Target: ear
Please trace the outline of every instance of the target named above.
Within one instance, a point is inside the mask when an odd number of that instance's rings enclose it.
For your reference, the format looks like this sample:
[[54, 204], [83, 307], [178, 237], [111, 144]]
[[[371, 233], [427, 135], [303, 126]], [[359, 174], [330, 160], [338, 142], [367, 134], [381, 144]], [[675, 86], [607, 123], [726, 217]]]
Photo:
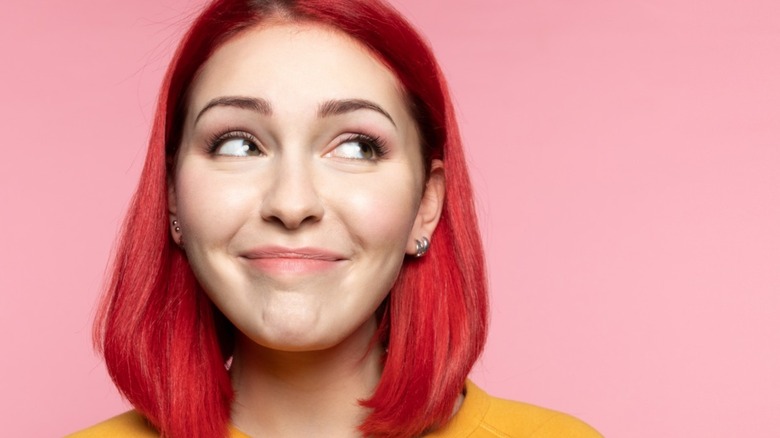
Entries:
[[167, 179], [168, 206], [169, 216], [169, 230], [174, 241], [180, 246], [182, 245], [182, 239], [181, 226], [177, 216], [177, 206], [175, 186], [173, 178], [169, 175]]
[[443, 208], [445, 192], [445, 179], [443, 162], [435, 158], [432, 162], [430, 174], [425, 188], [414, 224], [406, 246], [406, 253], [410, 255], [415, 255], [417, 251], [417, 245], [416, 241], [420, 240], [424, 237], [432, 241], [431, 237], [439, 221]]

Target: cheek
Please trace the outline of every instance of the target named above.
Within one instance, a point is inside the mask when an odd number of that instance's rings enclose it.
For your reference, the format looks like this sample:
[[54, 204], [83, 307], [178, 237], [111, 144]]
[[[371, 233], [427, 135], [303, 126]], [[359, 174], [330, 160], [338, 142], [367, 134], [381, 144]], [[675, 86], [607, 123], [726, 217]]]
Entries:
[[246, 219], [257, 208], [257, 202], [252, 201], [258, 196], [251, 188], [252, 184], [239, 184], [235, 179], [221, 178], [213, 176], [206, 178], [207, 173], [194, 171], [185, 165], [181, 168], [176, 181], [176, 193], [177, 211], [181, 224], [186, 243], [197, 244], [209, 246], [232, 236]]
[[410, 182], [403, 182], [395, 179], [388, 181], [372, 181], [359, 185], [360, 189], [353, 189], [341, 200], [342, 214], [352, 230], [363, 245], [372, 246], [392, 247], [396, 249], [405, 247], [408, 236], [415, 219], [419, 200], [414, 185]]

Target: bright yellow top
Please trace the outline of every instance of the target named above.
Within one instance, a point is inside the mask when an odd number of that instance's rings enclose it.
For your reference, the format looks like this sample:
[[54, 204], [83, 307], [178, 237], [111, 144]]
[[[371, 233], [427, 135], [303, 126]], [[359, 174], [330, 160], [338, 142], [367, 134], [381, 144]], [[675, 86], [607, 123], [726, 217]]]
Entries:
[[[598, 432], [583, 422], [569, 415], [524, 403], [508, 401], [492, 397], [468, 380], [466, 386], [466, 395], [460, 408], [454, 417], [444, 427], [426, 436], [432, 438], [604, 438]], [[160, 438], [158, 434], [137, 411], [129, 411], [80, 432], [70, 435], [65, 438], [95, 438], [99, 437], [126, 438]], [[231, 426], [229, 438], [249, 438], [249, 436]]]
[[555, 411], [524, 403], [500, 399], [490, 396], [468, 380], [466, 386], [466, 395], [460, 408], [453, 418], [442, 428], [426, 436], [430, 438], [595, 438], [603, 438], [601, 434], [577, 418]]

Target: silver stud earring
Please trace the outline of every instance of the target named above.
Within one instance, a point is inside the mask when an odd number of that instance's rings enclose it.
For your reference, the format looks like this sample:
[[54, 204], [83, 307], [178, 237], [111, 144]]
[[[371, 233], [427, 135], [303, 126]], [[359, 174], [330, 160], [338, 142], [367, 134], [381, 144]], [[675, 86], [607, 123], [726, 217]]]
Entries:
[[175, 232], [180, 232], [181, 230], [178, 224], [178, 220], [173, 220], [172, 223]]
[[426, 254], [430, 248], [430, 242], [428, 238], [424, 236], [419, 240], [415, 239], [416, 245], [416, 250], [415, 257], [419, 258]]

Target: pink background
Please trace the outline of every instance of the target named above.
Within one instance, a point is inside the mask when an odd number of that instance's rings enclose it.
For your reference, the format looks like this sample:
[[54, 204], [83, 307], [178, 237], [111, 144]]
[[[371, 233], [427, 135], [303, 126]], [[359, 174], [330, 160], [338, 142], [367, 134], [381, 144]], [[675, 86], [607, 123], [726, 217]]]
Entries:
[[[581, 417], [611, 437], [777, 437], [780, 427], [780, 1], [615, 1], [399, 0], [395, 3], [429, 37], [452, 84], [471, 162], [490, 267], [493, 313], [490, 342], [472, 378], [493, 394], [552, 407]], [[0, 418], [4, 436], [59, 436], [126, 410], [89, 345], [91, 317], [113, 240], [141, 166], [157, 86], [173, 46], [198, 1], [33, 0], [0, 2], [0, 119], [3, 141], [0, 163]]]

